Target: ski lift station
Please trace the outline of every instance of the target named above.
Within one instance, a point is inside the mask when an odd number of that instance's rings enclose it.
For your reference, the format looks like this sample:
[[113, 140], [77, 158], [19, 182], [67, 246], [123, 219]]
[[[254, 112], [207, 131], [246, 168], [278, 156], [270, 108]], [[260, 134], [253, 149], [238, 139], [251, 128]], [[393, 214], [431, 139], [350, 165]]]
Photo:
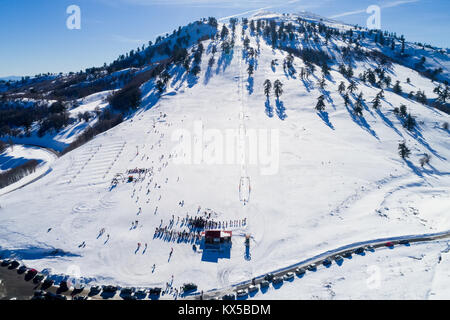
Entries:
[[232, 242], [231, 240], [232, 236], [232, 231], [210, 230], [202, 232], [202, 238], [204, 242], [204, 246], [205, 250], [216, 251], [222, 251], [231, 248]]

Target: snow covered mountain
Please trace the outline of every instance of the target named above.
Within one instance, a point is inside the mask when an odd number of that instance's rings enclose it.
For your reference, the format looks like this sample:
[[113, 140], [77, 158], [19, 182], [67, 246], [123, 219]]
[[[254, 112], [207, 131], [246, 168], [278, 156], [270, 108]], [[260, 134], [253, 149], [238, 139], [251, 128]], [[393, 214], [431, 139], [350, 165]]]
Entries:
[[[246, 20], [215, 25], [213, 21], [201, 21], [172, 34], [169, 47], [173, 50], [176, 37], [190, 36], [184, 44], [189, 52], [186, 60], [174, 60], [167, 54], [155, 55], [141, 66], [136, 61], [150, 49], [142, 49], [131, 63], [125, 58], [116, 63], [126, 65], [123, 70], [111, 72], [100, 70], [93, 77], [110, 80], [101, 90], [71, 101], [70, 116], [109, 109], [112, 102], [106, 98], [127, 85], [117, 73], [131, 75], [129, 84], [137, 81], [141, 95], [140, 107], [124, 115], [124, 121], [55, 160], [45, 176], [19, 190], [0, 196], [0, 255], [14, 257], [33, 267], [54, 275], [73, 275], [87, 283], [130, 285], [142, 287], [161, 286], [173, 280], [174, 288], [193, 281], [204, 291], [244, 281], [349, 243], [386, 237], [450, 231], [450, 159], [446, 83], [449, 78], [449, 55], [443, 50], [404, 42], [393, 34], [370, 31], [323, 19], [312, 14], [286, 15], [260, 13]], [[292, 290], [274, 292], [274, 298], [376, 298], [385, 296], [381, 289], [372, 290], [362, 275], [346, 278], [359, 292], [353, 295], [329, 279], [340, 274], [337, 266], [319, 271], [327, 275], [293, 297]], [[197, 241], [179, 239], [190, 229], [186, 217], [220, 223], [220, 228], [234, 232], [230, 253], [212, 254], [194, 245]], [[34, 123], [28, 135], [16, 135], [14, 141], [49, 146], [62, 150], [101, 120], [98, 115], [87, 120], [79, 119], [58, 130], [38, 136], [39, 122]], [[42, 99], [30, 95], [30, 86], [37, 92], [48, 90], [50, 81], [70, 82], [71, 74], [59, 78], [15, 88], [10, 97], [17, 100]], [[448, 266], [448, 245], [431, 245], [436, 254], [426, 264], [436, 277], [444, 278], [440, 255]], [[412, 264], [422, 248], [413, 247], [390, 251], [386, 254]], [[408, 282], [398, 280], [401, 287], [395, 286], [398, 277], [389, 276], [385, 278], [396, 290], [391, 298], [411, 297]], [[444, 295], [431, 277], [419, 285]], [[337, 294], [332, 290], [314, 289], [325, 284], [338, 286]], [[400, 144], [409, 149], [404, 159], [399, 154]], [[267, 96], [264, 90], [268, 79], [272, 85]], [[251, 236], [249, 249], [245, 244], [246, 235]], [[406, 253], [410, 248], [416, 252], [410, 258]], [[422, 289], [415, 298], [424, 298]], [[47, 95], [58, 90], [53, 86]]]

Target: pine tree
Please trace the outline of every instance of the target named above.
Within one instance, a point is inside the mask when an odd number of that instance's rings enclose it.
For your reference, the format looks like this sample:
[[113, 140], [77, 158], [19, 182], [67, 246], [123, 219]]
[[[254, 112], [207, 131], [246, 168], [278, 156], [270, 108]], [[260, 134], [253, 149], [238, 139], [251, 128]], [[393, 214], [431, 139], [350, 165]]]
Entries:
[[315, 109], [319, 111], [323, 111], [325, 108], [324, 97], [325, 99], [324, 95], [322, 95], [318, 97], [318, 99]]
[[283, 85], [280, 80], [277, 79], [274, 83], [274, 92], [277, 99], [282, 95], [283, 91]]
[[212, 68], [215, 62], [215, 60], [213, 56], [209, 59], [208, 64], [208, 65], [211, 69]]
[[359, 104], [357, 103], [354, 108], [354, 111], [355, 115], [360, 116], [360, 118], [363, 114], [363, 107]]
[[264, 93], [266, 96], [268, 100], [269, 98], [272, 86], [271, 82], [268, 78], [266, 81], [265, 79], [264, 86]]
[[327, 63], [324, 62], [321, 67], [322, 72], [323, 76], [324, 77], [330, 75], [330, 69]]
[[249, 77], [250, 77], [252, 76], [254, 72], [254, 68], [253, 64], [249, 64], [247, 71], [248, 71]]
[[402, 117], [406, 117], [407, 113], [407, 109], [406, 105], [403, 105], [403, 103], [400, 107], [400, 116]]
[[415, 128], [416, 122], [416, 121], [413, 116], [409, 113], [407, 116], [403, 125], [407, 130], [411, 131]]
[[323, 78], [319, 80], [318, 83], [319, 88], [323, 90], [326, 86], [326, 81], [324, 77], [321, 77]]
[[355, 113], [358, 114], [362, 115], [363, 106], [365, 99], [363, 98], [363, 94], [361, 91], [357, 98], [354, 109]]
[[406, 142], [401, 142], [398, 147], [399, 153], [402, 159], [408, 158], [411, 152], [409, 148], [406, 146]]
[[354, 91], [358, 89], [356, 83], [354, 81], [350, 81], [350, 84], [347, 89], [352, 95]]
[[373, 101], [372, 99], [372, 105], [374, 109], [378, 109], [381, 105], [381, 101], [379, 95], [377, 95], [374, 99]]
[[431, 159], [431, 156], [427, 154], [424, 154], [424, 157], [420, 159], [420, 164], [422, 168], [426, 165], [428, 165]]
[[345, 93], [343, 96], [345, 106], [348, 106], [350, 103], [350, 98], [348, 94], [349, 93]]
[[338, 89], [339, 93], [342, 95], [346, 88], [344, 82], [342, 81], [339, 86]]
[[393, 90], [396, 94], [400, 94], [402, 93], [402, 89], [400, 85], [400, 81], [396, 81], [396, 83], [393, 88]]

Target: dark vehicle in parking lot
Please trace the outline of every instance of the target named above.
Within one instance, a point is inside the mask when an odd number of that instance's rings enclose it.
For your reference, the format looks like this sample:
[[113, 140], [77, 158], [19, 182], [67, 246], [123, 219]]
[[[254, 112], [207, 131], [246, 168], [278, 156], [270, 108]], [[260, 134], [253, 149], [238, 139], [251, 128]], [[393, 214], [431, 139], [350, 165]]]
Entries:
[[60, 293], [63, 292], [65, 292], [69, 290], [69, 288], [67, 283], [68, 282], [64, 280], [60, 282], [58, 290]]
[[24, 265], [22, 265], [22, 266], [18, 268], [17, 273], [19, 274], [23, 274], [29, 269]]
[[50, 292], [47, 292], [45, 295], [46, 300], [54, 301], [61, 300], [67, 300], [67, 297], [63, 295], [59, 294], [54, 294]]
[[360, 247], [361, 248], [357, 248], [355, 251], [356, 254], [360, 254], [364, 253], [364, 248]]
[[51, 287], [52, 287], [52, 286], [54, 283], [54, 281], [50, 279], [45, 279], [41, 286], [42, 289], [45, 290]]
[[188, 283], [183, 285], [183, 292], [193, 292], [197, 290], [197, 285], [196, 285], [192, 283]]
[[113, 293], [117, 292], [117, 288], [116, 286], [108, 285], [107, 286], [103, 286], [103, 291], [107, 293]]
[[394, 247], [394, 243], [392, 242], [388, 242], [384, 245], [387, 247]]
[[398, 242], [400, 243], [398, 244], [404, 245], [408, 245], [410, 243], [409, 240], [402, 240]]
[[88, 297], [80, 295], [76, 296], [72, 299], [75, 300], [81, 301], [83, 300], [87, 300], [88, 298]]
[[249, 294], [248, 293], [246, 290], [242, 289], [238, 290], [236, 294], [237, 294], [237, 297], [241, 297], [239, 298], [245, 297]]
[[33, 300], [40, 300], [38, 301], [46, 300], [46, 299], [45, 295], [35, 295], [30, 299]]
[[317, 270], [317, 268], [316, 264], [312, 264], [308, 266], [307, 269], [309, 271], [313, 271]]
[[7, 259], [5, 260], [4, 260], [1, 262], [1, 266], [4, 267], [5, 267], [9, 266], [12, 262], [11, 260]]
[[295, 271], [296, 274], [299, 275], [304, 275], [305, 273], [305, 269], [301, 268], [297, 268]]
[[260, 283], [260, 287], [263, 289], [264, 288], [268, 288], [270, 284], [269, 281], [265, 280]]
[[101, 291], [102, 290], [100, 286], [93, 286], [90, 288], [89, 295], [89, 296], [93, 296], [98, 295]]
[[25, 276], [25, 280], [28, 281], [32, 280], [37, 274], [39, 272], [35, 269], [29, 269]]
[[330, 266], [332, 264], [331, 260], [327, 258], [328, 259], [326, 259], [322, 262], [324, 266]]
[[272, 273], [268, 273], [270, 274], [266, 274], [264, 277], [264, 281], [265, 280], [270, 282], [273, 281], [274, 275]]
[[348, 251], [344, 253], [343, 256], [343, 257], [347, 258], [351, 258], [352, 256], [352, 251]]
[[250, 285], [248, 288], [248, 292], [251, 293], [256, 292], [258, 291], [258, 287], [255, 285]]
[[147, 290], [145, 289], [140, 289], [136, 291], [135, 294], [137, 297], [141, 298], [141, 299], [146, 297], [147, 293]]
[[160, 296], [162, 289], [160, 288], [151, 288], [149, 292], [150, 296]]
[[340, 255], [338, 255], [334, 257], [334, 260], [337, 262], [343, 261], [343, 257]]
[[33, 283], [37, 284], [43, 281], [45, 277], [43, 274], [39, 273], [33, 278]]
[[229, 294], [225, 295], [221, 298], [224, 300], [235, 300], [236, 298], [237, 297], [233, 294]]
[[293, 272], [290, 272], [286, 273], [283, 277], [284, 280], [287, 281], [294, 279], [294, 274]]
[[124, 295], [130, 295], [135, 292], [135, 288], [124, 288], [121, 290], [121, 294]]
[[43, 296], [45, 295], [45, 291], [41, 290], [35, 290], [33, 295], [36, 296]]
[[12, 270], [15, 269], [20, 266], [20, 263], [17, 261], [15, 260], [11, 262], [8, 268], [8, 269]]
[[279, 284], [283, 283], [283, 278], [281, 277], [274, 277], [272, 283], [275, 284]]

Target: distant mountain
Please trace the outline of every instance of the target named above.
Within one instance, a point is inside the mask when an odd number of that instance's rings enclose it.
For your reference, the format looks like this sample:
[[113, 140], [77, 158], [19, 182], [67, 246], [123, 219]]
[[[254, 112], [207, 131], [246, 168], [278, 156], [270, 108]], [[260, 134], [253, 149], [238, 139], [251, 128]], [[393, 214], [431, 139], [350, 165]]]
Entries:
[[22, 77], [18, 76], [7, 76], [5, 77], [0, 77], [0, 82], [1, 80], [6, 81], [18, 81], [22, 79]]

